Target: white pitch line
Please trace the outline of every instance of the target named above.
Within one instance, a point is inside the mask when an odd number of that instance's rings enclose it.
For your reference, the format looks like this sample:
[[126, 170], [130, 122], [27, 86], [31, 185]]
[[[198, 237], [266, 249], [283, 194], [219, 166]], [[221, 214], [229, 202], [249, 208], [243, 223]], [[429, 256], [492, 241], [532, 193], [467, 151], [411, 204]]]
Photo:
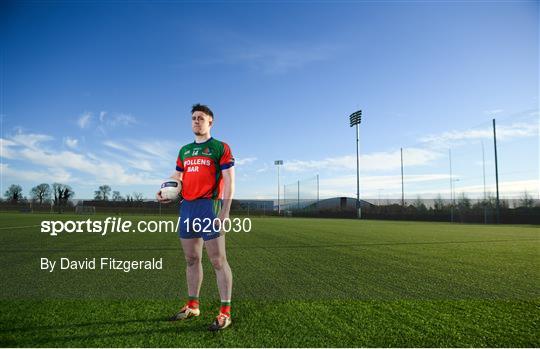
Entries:
[[16, 229], [27, 228], [34, 227], [38, 227], [41, 225], [30, 225], [32, 226], [27, 226], [11, 227], [0, 227], [0, 230], [11, 229]]

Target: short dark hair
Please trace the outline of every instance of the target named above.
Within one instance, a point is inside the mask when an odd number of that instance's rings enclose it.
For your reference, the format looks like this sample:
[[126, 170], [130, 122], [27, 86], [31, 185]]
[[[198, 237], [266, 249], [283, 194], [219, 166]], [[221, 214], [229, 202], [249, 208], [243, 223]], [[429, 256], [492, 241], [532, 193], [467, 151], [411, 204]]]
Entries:
[[213, 112], [211, 110], [207, 105], [203, 105], [199, 103], [192, 105], [191, 115], [192, 114], [196, 111], [200, 111], [214, 118]]

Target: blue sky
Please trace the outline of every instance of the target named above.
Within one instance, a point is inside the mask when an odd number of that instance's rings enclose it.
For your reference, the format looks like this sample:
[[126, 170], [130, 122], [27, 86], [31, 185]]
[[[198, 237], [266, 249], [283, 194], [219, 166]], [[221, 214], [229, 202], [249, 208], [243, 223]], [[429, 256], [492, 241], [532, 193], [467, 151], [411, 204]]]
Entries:
[[356, 195], [354, 132], [348, 125], [348, 115], [360, 107], [364, 114], [361, 130], [361, 193], [365, 198], [400, 197], [399, 148], [404, 147], [406, 197], [432, 197], [437, 193], [449, 196], [448, 148], [452, 148], [455, 189], [472, 197], [483, 194], [481, 141], [485, 146], [487, 190], [494, 191], [493, 147], [490, 121], [495, 116], [498, 124], [501, 192], [509, 198], [526, 190], [535, 197], [539, 197], [539, 7], [538, 2], [222, 2], [97, 2], [21, 2], [4, 4], [1, 12], [2, 66], [1, 192], [14, 182], [22, 185], [26, 194], [36, 183], [57, 181], [73, 186], [77, 199], [91, 198], [98, 185], [107, 184], [124, 195], [136, 191], [152, 198], [160, 182], [173, 170], [178, 147], [193, 140], [189, 118], [190, 105], [197, 102], [209, 104], [217, 117], [212, 136], [229, 143], [237, 160], [237, 198], [275, 198], [277, 172], [272, 161], [283, 158], [282, 182], [286, 184], [320, 174], [321, 197]]

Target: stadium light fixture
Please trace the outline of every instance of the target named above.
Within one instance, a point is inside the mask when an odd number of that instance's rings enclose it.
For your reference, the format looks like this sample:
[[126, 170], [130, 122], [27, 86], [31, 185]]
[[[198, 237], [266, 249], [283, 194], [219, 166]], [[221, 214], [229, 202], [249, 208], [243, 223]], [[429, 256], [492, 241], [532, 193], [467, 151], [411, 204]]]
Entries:
[[283, 166], [283, 160], [275, 160], [274, 163], [277, 167], [278, 181], [278, 187], [277, 185], [278, 193], [277, 201], [278, 211], [278, 216], [280, 213], [280, 175], [279, 168], [282, 164]]
[[359, 176], [359, 124], [361, 123], [362, 111], [358, 110], [349, 116], [350, 123], [350, 127], [356, 126], [356, 144], [357, 176], [357, 204], [356, 202], [358, 218], [361, 218], [361, 207], [359, 195], [360, 185], [359, 186], [360, 181]]

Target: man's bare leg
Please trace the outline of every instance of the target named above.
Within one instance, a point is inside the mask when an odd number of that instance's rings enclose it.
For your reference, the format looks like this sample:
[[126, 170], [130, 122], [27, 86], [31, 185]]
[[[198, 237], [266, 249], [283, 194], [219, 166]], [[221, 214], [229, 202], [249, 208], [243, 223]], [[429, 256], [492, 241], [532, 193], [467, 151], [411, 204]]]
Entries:
[[203, 243], [202, 238], [195, 238], [193, 239], [180, 239], [186, 262], [186, 277], [188, 288], [188, 294], [189, 298], [187, 304], [178, 312], [169, 319], [172, 321], [183, 320], [200, 315], [199, 304], [198, 298], [200, 289], [202, 283], [203, 275], [202, 262], [201, 264]]
[[215, 270], [218, 287], [221, 300], [231, 300], [232, 292], [232, 280], [233, 282], [232, 272], [226, 257], [225, 240], [225, 236], [223, 236], [210, 240], [204, 242], [208, 256]]
[[219, 314], [214, 321], [209, 327], [209, 330], [216, 331], [226, 328], [231, 324], [231, 317], [230, 313], [231, 309], [232, 279], [232, 273], [226, 257], [225, 244], [225, 236], [221, 236], [211, 240], [205, 241], [205, 245], [207, 250], [208, 256], [215, 270], [218, 287], [221, 299], [221, 305]]
[[186, 277], [188, 288], [188, 296], [197, 296], [198, 298], [203, 278], [202, 258], [203, 240], [200, 238], [195, 238], [191, 239], [180, 239], [184, 253], [186, 264]]

